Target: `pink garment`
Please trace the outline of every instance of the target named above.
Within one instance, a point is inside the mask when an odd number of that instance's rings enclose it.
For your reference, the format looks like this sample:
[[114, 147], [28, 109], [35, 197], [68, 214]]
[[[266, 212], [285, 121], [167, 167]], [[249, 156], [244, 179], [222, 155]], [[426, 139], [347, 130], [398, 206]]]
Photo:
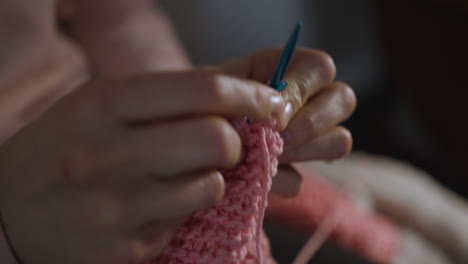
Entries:
[[6, 239], [6, 236], [3, 229], [3, 227], [0, 223], [0, 263], [3, 264], [18, 264], [8, 243]]

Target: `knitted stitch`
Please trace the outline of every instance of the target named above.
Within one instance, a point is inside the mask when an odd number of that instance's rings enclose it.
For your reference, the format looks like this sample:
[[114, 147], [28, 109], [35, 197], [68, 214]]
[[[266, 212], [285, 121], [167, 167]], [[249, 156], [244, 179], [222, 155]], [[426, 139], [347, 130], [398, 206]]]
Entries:
[[190, 218], [177, 232], [173, 239], [158, 258], [149, 263], [154, 264], [257, 264], [262, 263], [271, 264], [275, 263], [270, 255], [268, 242], [262, 230], [262, 224], [267, 202], [267, 194], [271, 186], [272, 178], [277, 172], [278, 157], [282, 151], [282, 141], [273, 123], [250, 122], [249, 124], [243, 120], [237, 120], [232, 123], [242, 139], [244, 152], [243, 162], [235, 169], [223, 171], [226, 189], [224, 199], [220, 204], [213, 208], [196, 212]]

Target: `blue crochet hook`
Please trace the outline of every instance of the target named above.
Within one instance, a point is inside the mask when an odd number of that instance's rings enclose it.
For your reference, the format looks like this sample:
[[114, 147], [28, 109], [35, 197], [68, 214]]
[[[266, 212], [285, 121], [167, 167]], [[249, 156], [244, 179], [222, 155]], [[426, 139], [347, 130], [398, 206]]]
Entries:
[[[293, 32], [289, 38], [283, 51], [280, 57], [280, 59], [276, 67], [274, 74], [269, 83], [269, 86], [275, 89], [279, 92], [285, 89], [289, 82], [282, 82], [283, 78], [293, 56], [302, 27], [302, 23], [300, 20], [296, 25]], [[251, 123], [247, 116], [243, 118], [247, 123]]]
[[286, 82], [282, 82], [283, 78], [293, 56], [302, 27], [302, 23], [300, 20], [296, 25], [293, 32], [289, 38], [283, 51], [279, 61], [276, 67], [274, 74], [269, 83], [269, 86], [275, 89], [280, 92], [289, 84]]

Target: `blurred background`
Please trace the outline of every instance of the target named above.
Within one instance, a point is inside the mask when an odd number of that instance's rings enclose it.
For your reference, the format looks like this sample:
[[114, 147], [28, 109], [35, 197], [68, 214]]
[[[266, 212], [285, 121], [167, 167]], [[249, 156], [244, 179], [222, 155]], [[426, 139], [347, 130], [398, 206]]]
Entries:
[[[302, 0], [289, 1], [279, 0], [207, 0], [187, 1], [161, 0], [161, 4], [171, 17], [191, 59], [196, 65], [216, 63], [234, 57], [248, 55], [260, 49], [283, 45], [297, 20], [302, 20], [304, 24], [300, 45], [325, 50], [334, 58], [338, 71], [337, 79], [349, 83], [355, 90], [359, 103], [355, 114], [345, 125], [353, 132], [355, 149], [390, 156], [407, 161], [431, 174], [440, 182], [464, 197], [468, 195], [468, 179], [465, 167], [468, 161], [468, 121], [466, 117], [467, 110], [468, 86], [465, 79], [468, 63], [468, 1], [458, 0]], [[279, 263], [290, 263], [307, 236], [279, 230], [269, 224], [273, 251]], [[337, 263], [345, 257], [349, 263], [365, 263], [329, 245], [320, 251], [314, 263]]]

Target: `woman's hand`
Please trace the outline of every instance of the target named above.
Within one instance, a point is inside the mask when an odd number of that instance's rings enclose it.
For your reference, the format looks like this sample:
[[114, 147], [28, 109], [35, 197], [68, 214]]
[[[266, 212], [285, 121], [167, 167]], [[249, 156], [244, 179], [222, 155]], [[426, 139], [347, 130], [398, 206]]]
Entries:
[[[356, 99], [354, 93], [350, 87], [343, 83], [334, 81], [335, 75], [335, 66], [330, 56], [320, 50], [298, 49], [295, 54], [284, 79], [290, 83], [281, 93], [287, 105], [277, 123], [285, 143], [284, 152], [280, 159], [280, 167], [277, 175], [274, 179], [272, 190], [285, 196], [295, 196], [300, 189], [301, 177], [289, 164], [294, 162], [316, 160], [332, 160], [344, 157], [351, 151], [352, 143], [351, 133], [339, 124], [352, 115], [356, 105]], [[257, 53], [247, 60], [235, 61], [224, 66], [227, 72], [235, 75], [254, 79], [266, 84], [272, 75], [280, 54], [281, 49], [272, 49]]]
[[223, 178], [217, 169], [235, 167], [241, 156], [241, 140], [225, 117], [240, 118], [247, 116], [253, 119], [264, 120], [278, 118], [286, 106], [276, 91], [260, 83], [206, 70], [197, 70], [188, 72], [163, 73], [125, 79], [93, 81], [61, 100], [44, 115], [14, 136], [0, 150], [0, 212], [13, 248], [25, 263], [139, 263], [157, 255], [171, 237], [175, 229], [194, 211], [212, 206], [223, 197], [224, 187]]

